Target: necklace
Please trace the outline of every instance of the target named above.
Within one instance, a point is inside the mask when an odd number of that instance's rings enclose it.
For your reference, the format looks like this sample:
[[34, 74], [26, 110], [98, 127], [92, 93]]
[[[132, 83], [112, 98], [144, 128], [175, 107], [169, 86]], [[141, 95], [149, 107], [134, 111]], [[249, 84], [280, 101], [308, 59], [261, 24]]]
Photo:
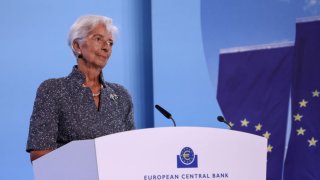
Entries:
[[[101, 92], [101, 89], [103, 89], [103, 85], [101, 84], [99, 92], [95, 93], [92, 93], [92, 96], [95, 97], [99, 96]], [[88, 87], [86, 85], [82, 84], [83, 87]]]
[[92, 93], [92, 96], [95, 97], [99, 96], [101, 91], [101, 90], [97, 93]]

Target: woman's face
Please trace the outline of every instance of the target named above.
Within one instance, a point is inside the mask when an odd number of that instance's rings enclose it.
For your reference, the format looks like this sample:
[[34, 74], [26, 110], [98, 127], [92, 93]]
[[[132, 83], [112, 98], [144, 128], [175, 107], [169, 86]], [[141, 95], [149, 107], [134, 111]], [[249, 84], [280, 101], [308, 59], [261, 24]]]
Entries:
[[113, 40], [112, 33], [108, 32], [104, 24], [97, 24], [89, 33], [88, 35], [79, 45], [83, 59], [88, 65], [93, 66], [98, 68], [102, 68], [106, 65], [108, 60], [111, 55], [112, 51]]

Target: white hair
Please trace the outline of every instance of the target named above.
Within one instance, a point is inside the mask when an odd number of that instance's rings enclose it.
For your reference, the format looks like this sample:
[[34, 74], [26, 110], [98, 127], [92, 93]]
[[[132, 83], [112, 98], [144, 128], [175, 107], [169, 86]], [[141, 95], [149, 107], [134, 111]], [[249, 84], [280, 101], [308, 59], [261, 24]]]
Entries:
[[71, 27], [69, 31], [68, 40], [68, 44], [72, 50], [75, 55], [78, 53], [74, 50], [73, 46], [73, 42], [76, 40], [80, 40], [86, 37], [89, 33], [97, 24], [101, 23], [105, 25], [107, 30], [111, 33], [114, 39], [118, 31], [118, 28], [112, 24], [112, 19], [108, 17], [104, 16], [94, 15], [86, 15], [78, 18]]

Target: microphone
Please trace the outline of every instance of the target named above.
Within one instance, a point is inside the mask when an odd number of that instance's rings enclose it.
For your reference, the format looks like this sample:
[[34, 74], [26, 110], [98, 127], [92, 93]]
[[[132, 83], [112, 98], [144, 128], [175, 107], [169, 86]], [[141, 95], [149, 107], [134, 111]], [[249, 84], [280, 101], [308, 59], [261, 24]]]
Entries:
[[228, 121], [227, 122], [223, 116], [218, 116], [217, 119], [219, 122], [222, 122], [228, 125], [231, 130], [231, 126]]
[[171, 114], [159, 105], [155, 105], [155, 108], [168, 119], [171, 119], [174, 125], [175, 128], [176, 126], [176, 124], [174, 119], [173, 119]]

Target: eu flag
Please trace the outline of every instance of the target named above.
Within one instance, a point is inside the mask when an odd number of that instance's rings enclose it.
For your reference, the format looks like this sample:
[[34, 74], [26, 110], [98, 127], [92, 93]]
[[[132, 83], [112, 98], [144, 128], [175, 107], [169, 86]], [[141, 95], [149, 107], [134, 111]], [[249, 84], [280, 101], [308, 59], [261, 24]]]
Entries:
[[284, 169], [284, 180], [320, 180], [320, 100], [320, 21], [309, 20], [307, 21], [303, 20], [296, 24], [296, 37], [295, 52], [292, 88], [292, 126], [289, 144]]
[[239, 52], [224, 52], [220, 54], [219, 75], [217, 96], [218, 102], [225, 118], [231, 123], [232, 129], [251, 133], [262, 136], [268, 139], [268, 146], [266, 151], [268, 151], [267, 172], [267, 180], [281, 180], [282, 178], [283, 155], [284, 155], [286, 127], [287, 122], [291, 75], [292, 71], [293, 49], [292, 43], [288, 44], [277, 44], [265, 46]]

